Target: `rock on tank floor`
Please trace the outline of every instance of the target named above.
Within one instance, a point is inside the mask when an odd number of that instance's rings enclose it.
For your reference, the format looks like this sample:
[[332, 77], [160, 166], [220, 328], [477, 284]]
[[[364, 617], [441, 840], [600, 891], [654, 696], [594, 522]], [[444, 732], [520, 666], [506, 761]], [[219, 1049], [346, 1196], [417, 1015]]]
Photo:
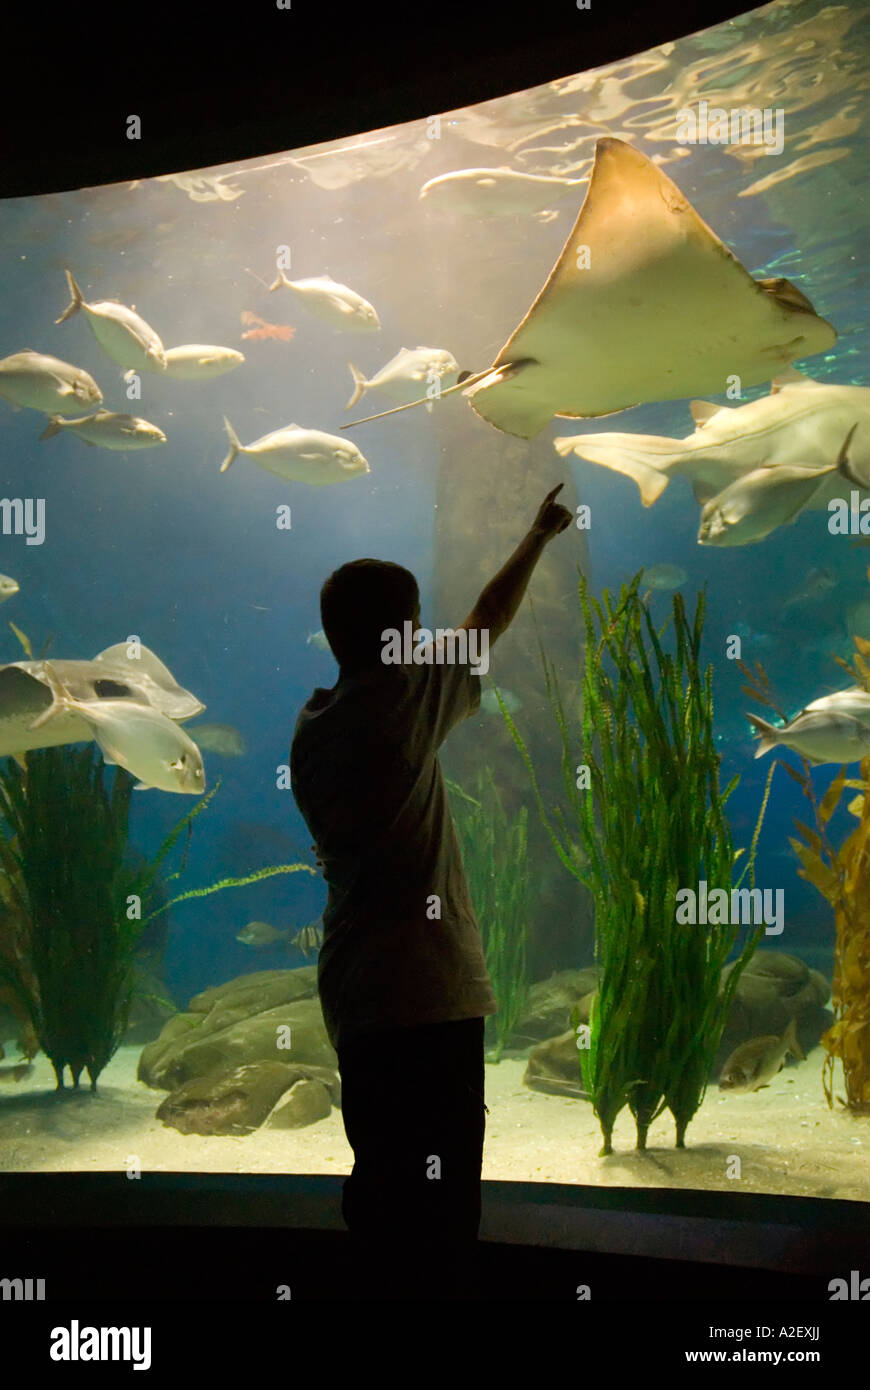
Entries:
[[[782, 1071], [765, 1092], [723, 1097], [715, 1086], [708, 1090], [703, 1107], [689, 1128], [689, 1146], [683, 1152], [673, 1149], [673, 1122], [664, 1115], [650, 1129], [651, 1148], [641, 1155], [634, 1150], [634, 1127], [627, 1111], [621, 1115], [614, 1132], [614, 1155], [600, 1159], [600, 1129], [586, 1102], [532, 1092], [521, 1083], [526, 1060], [514, 1057], [486, 1067], [487, 1131], [483, 1179], [760, 1192], [870, 1201], [870, 1130], [866, 1121], [826, 1106], [821, 1085], [822, 1049], [815, 1049], [805, 1062]], [[347, 1173], [352, 1163], [339, 1112], [299, 1132], [262, 1129], [245, 1138], [184, 1136], [158, 1122], [153, 1115], [164, 1094], [135, 1081], [140, 1046], [124, 1046], [103, 1072], [95, 1098], [86, 1090], [55, 1098], [51, 1064], [40, 1054], [29, 1077], [0, 1085], [0, 1171], [120, 1171], [135, 1154], [144, 1170], [274, 1173]], [[730, 1180], [725, 1174], [730, 1154], [741, 1158], [742, 1178]], [[5, 1065], [16, 1060], [8, 1047]]]

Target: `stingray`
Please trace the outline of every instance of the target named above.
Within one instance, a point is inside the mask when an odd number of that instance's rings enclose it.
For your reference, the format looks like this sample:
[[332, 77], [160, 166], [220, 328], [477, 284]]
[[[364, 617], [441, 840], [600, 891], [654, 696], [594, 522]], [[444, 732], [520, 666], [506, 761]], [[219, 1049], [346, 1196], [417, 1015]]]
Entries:
[[838, 335], [800, 291], [786, 279], [755, 279], [698, 215], [674, 183], [650, 159], [617, 138], [599, 139], [587, 193], [572, 231], [541, 292], [490, 368], [440, 393], [441, 397], [460, 389], [478, 415], [503, 432], [528, 439], [539, 433], [553, 416], [591, 419], [643, 403], [721, 393], [735, 375], [744, 389], [767, 381], [795, 360], [829, 349]]

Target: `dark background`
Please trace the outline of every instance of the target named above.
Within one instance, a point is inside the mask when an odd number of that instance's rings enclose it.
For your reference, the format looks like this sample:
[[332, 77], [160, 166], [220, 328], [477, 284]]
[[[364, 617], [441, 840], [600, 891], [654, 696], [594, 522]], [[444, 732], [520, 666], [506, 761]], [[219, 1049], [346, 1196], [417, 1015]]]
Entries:
[[[620, 0], [591, 0], [591, 10], [578, 10], [575, 0], [542, 0], [520, 7], [488, 0], [392, 0], [353, 4], [351, 0], [292, 0], [291, 10], [277, 10], [274, 0], [211, 7], [204, 3], [69, 3], [40, 6], [20, 0], [5, 11], [0, 88], [0, 196], [14, 196], [94, 185], [229, 162], [370, 130], [485, 100], [598, 66], [721, 22], [748, 9], [716, 0], [635, 4]], [[131, 112], [143, 118], [142, 140], [128, 141], [124, 123]]]

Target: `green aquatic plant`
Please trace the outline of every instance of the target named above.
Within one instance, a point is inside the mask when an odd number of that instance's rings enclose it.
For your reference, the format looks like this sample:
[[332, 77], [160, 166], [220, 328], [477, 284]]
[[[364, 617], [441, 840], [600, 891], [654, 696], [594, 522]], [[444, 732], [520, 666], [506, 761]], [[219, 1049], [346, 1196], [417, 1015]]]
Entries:
[[[546, 807], [527, 748], [506, 709], [501, 709], [530, 775], [542, 821], [563, 864], [592, 894], [595, 907], [595, 956], [600, 978], [588, 1029], [582, 1031], [574, 1014], [583, 1080], [602, 1128], [604, 1153], [612, 1153], [612, 1131], [618, 1113], [628, 1105], [636, 1122], [637, 1148], [645, 1148], [649, 1126], [667, 1107], [675, 1119], [677, 1147], [684, 1147], [687, 1126], [701, 1104], [737, 983], [764, 930], [751, 931], [723, 986], [720, 975], [737, 938], [737, 926], [726, 924], [685, 925], [677, 920], [678, 891], [731, 890], [735, 853], [724, 807], [738, 780], [721, 790], [713, 726], [712, 668], [701, 669], [700, 650], [706, 604], [700, 594], [693, 623], [689, 623], [681, 594], [673, 595], [673, 650], [666, 650], [638, 590], [643, 571], [614, 599], [605, 589], [600, 602], [589, 594], [583, 576], [578, 587], [587, 636], [582, 709], [579, 721], [566, 715], [553, 666], [541, 650], [548, 695], [561, 738], [563, 783], [567, 806]], [[746, 867], [754, 887], [754, 856], [761, 816]]]
[[470, 893], [481, 932], [486, 964], [498, 1005], [498, 1013], [487, 1018], [487, 1061], [498, 1062], [521, 1016], [528, 996], [526, 953], [528, 909], [528, 878], [527, 809], [523, 806], [513, 818], [507, 814], [490, 768], [479, 773], [475, 796], [471, 796], [456, 783], [448, 780], [454, 818]]
[[[840, 1064], [845, 1095], [836, 1099], [855, 1114], [870, 1115], [870, 756], [860, 761], [858, 777], [847, 778], [847, 765], [842, 765], [822, 796], [817, 795], [809, 761], [801, 756], [801, 771], [781, 759], [774, 760], [800, 788], [812, 809], [812, 825], [794, 817], [796, 836], [788, 841], [800, 862], [797, 875], [814, 885], [833, 910], [834, 964], [832, 987], [833, 1024], [820, 1039], [826, 1055], [821, 1079], [828, 1106], [833, 1109], [836, 1068]], [[775, 698], [764, 667], [757, 661], [754, 671], [740, 664], [747, 683], [743, 691], [755, 702], [767, 706], [786, 724], [789, 719]], [[870, 693], [870, 642], [853, 633], [855, 651], [851, 665], [835, 654], [832, 659], [848, 674], [855, 687]], [[846, 808], [859, 822], [837, 848], [831, 840], [829, 825], [846, 792], [858, 792], [847, 799]]]
[[[83, 1069], [88, 1071], [91, 1088], [125, 1036], [134, 986], [135, 949], [146, 926], [155, 917], [181, 900], [253, 882], [277, 873], [315, 871], [305, 863], [278, 866], [185, 892], [166, 902], [160, 883], [178, 878], [184, 872], [193, 822], [217, 792], [220, 782], [179, 820], [151, 861], [133, 861], [128, 851], [130, 797], [135, 779], [117, 766], [110, 784], [101, 754], [91, 743], [82, 749], [63, 745], [28, 754], [25, 767], [10, 759], [0, 769], [0, 815], [7, 835], [1, 839], [0, 987], [52, 1063], [60, 1090], [64, 1088], [64, 1068], [69, 1067], [75, 1088]], [[187, 836], [180, 867], [161, 880], [161, 868], [183, 835]]]

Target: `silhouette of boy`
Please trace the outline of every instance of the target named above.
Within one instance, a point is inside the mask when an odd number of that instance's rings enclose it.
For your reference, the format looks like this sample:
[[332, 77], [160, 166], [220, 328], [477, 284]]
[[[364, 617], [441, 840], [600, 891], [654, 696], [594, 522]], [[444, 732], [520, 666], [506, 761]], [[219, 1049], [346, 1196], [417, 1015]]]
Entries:
[[[497, 1011], [436, 753], [451, 729], [480, 706], [481, 680], [467, 654], [486, 652], [512, 622], [545, 545], [571, 523], [572, 513], [555, 501], [562, 484], [547, 495], [524, 539], [481, 595], [453, 639], [415, 643], [412, 661], [407, 643], [398, 662], [388, 634], [417, 632], [420, 616], [418, 585], [410, 571], [390, 562], [362, 559], [344, 565], [327, 578], [321, 592], [321, 622], [340, 669], [334, 689], [317, 688], [299, 714], [290, 759], [293, 794], [311, 833], [328, 888], [317, 981], [327, 1033], [338, 1054], [344, 1127], [354, 1154], [353, 1172], [344, 1185], [342, 1212], [356, 1248], [361, 1296], [456, 1296], [476, 1244], [481, 1212], [480, 1184], [484, 1133], [483, 1017]], [[465, 661], [452, 660], [464, 640], [468, 645]]]

